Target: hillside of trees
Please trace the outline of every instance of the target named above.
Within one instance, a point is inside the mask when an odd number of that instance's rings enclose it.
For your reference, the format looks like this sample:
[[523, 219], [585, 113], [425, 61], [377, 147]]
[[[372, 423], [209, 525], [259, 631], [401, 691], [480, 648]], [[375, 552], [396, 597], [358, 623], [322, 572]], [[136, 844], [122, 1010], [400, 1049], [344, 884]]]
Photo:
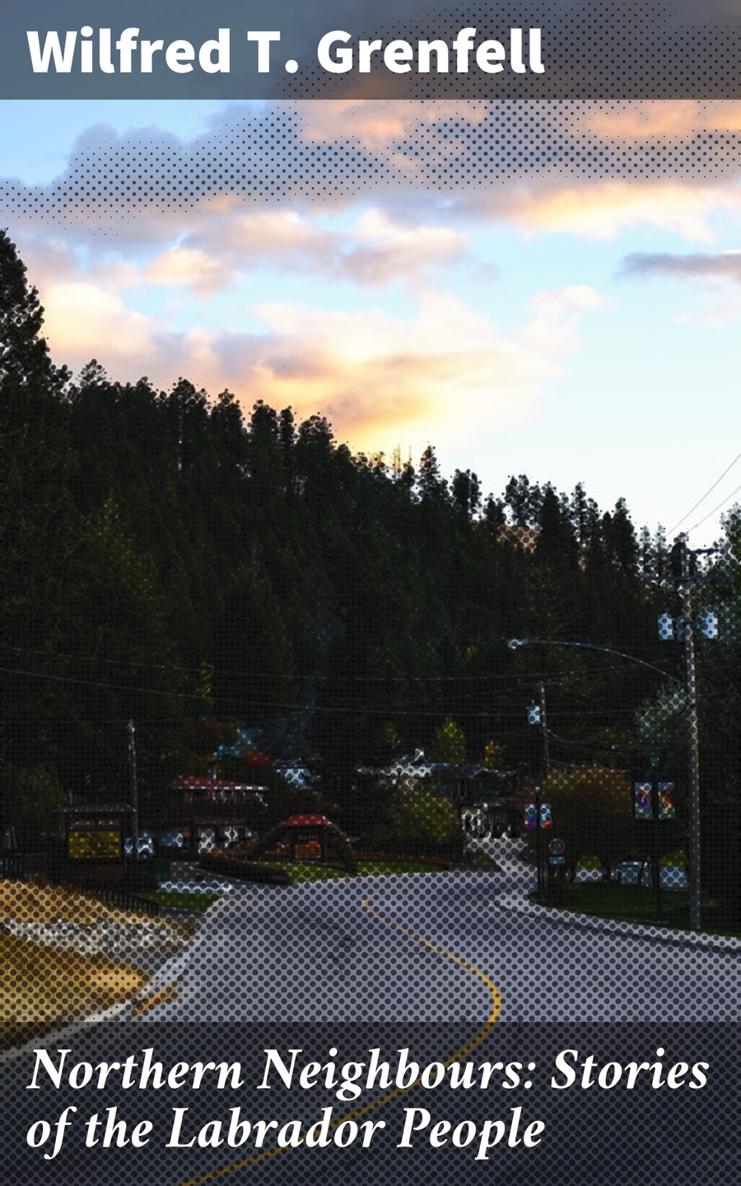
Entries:
[[[117, 382], [92, 361], [76, 378], [52, 360], [43, 338], [42, 310], [10, 239], [0, 239], [0, 584], [0, 781], [7, 817], [42, 811], [60, 790], [76, 796], [125, 793], [126, 720], [137, 721], [143, 796], [155, 796], [173, 773], [188, 771], [191, 722], [204, 718], [239, 721], [260, 730], [261, 747], [272, 757], [301, 756], [340, 781], [349, 768], [427, 745], [444, 719], [459, 723], [469, 758], [479, 758], [493, 741], [509, 766], [533, 761], [534, 736], [525, 716], [541, 678], [546, 682], [553, 762], [566, 768], [587, 760], [624, 766], [632, 761], [642, 730], [662, 729], [669, 762], [684, 777], [680, 705], [660, 704], [661, 676], [605, 655], [550, 647], [507, 648], [508, 638], [579, 639], [618, 648], [679, 673], [679, 648], [657, 641], [656, 612], [677, 607], [669, 547], [662, 535], [636, 530], [624, 500], [604, 511], [579, 484], [567, 494], [522, 475], [510, 477], [500, 495], [487, 495], [472, 471], [443, 476], [431, 446], [414, 466], [353, 453], [320, 415], [298, 422], [290, 409], [276, 410], [257, 400], [248, 415], [229, 391], [211, 397], [182, 378], [165, 393], [147, 381]], [[735, 628], [702, 660], [704, 769], [711, 784], [728, 795], [738, 787], [739, 643]], [[738, 517], [730, 516], [719, 569], [728, 577], [712, 595], [725, 601], [731, 622], [738, 595]]]

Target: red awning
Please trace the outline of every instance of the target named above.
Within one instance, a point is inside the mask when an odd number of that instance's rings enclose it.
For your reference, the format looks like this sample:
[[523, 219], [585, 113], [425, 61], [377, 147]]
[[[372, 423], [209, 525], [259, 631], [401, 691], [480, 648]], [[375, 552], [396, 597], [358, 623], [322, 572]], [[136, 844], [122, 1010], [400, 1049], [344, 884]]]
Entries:
[[171, 789], [178, 790], [202, 790], [208, 792], [227, 790], [242, 791], [257, 791], [266, 789], [249, 783], [241, 783], [229, 780], [211, 779], [195, 776], [179, 776], [170, 785]]
[[290, 817], [279, 826], [284, 827], [321, 826], [334, 826], [330, 820], [326, 816], [318, 814], [297, 814]]

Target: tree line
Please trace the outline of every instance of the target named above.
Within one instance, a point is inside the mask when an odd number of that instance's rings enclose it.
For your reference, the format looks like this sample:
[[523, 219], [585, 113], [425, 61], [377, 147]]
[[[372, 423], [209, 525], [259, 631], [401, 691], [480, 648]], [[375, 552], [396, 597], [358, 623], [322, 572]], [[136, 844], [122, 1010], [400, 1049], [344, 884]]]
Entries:
[[[568, 494], [522, 475], [510, 476], [500, 495], [486, 495], [472, 470], [445, 476], [430, 445], [416, 464], [353, 452], [319, 414], [302, 419], [257, 400], [248, 414], [228, 390], [212, 397], [182, 377], [165, 392], [145, 378], [130, 383], [110, 378], [94, 360], [75, 377], [52, 359], [43, 336], [43, 311], [11, 240], [0, 237], [0, 534], [2, 598], [0, 626], [0, 774], [5, 820], [39, 818], [59, 794], [125, 797], [126, 720], [136, 720], [143, 795], [156, 796], [174, 773], [188, 773], [194, 720], [238, 721], [254, 728], [262, 751], [274, 758], [301, 756], [338, 786], [355, 769], [431, 743], [443, 720], [458, 723], [468, 759], [480, 759], [492, 745], [511, 768], [534, 768], [539, 741], [524, 712], [542, 679], [547, 686], [552, 761], [566, 770], [588, 761], [624, 768], [634, 759], [642, 718], [657, 705], [661, 681], [651, 672], [605, 656], [543, 647], [508, 650], [508, 638], [581, 639], [627, 651], [678, 670], [679, 653], [657, 642], [656, 613], [674, 605], [671, 549], [662, 532], [637, 531], [624, 499], [605, 511], [579, 483]], [[737, 630], [708, 662], [707, 767], [724, 794], [738, 786], [738, 745], [727, 732], [739, 702]], [[718, 594], [735, 623], [739, 523], [731, 515], [719, 564], [731, 576]], [[681, 742], [670, 704], [666, 718], [668, 761], [681, 768]]]

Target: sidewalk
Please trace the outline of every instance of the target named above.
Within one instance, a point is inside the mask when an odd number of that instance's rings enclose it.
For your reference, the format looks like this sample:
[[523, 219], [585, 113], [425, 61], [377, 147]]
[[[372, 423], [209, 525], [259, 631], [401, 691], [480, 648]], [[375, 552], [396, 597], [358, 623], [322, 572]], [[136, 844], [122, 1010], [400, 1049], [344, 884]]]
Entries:
[[649, 924], [639, 924], [578, 913], [533, 903], [520, 896], [510, 895], [500, 895], [495, 900], [495, 907], [513, 913], [550, 922], [555, 925], [568, 926], [593, 933], [605, 933], [675, 946], [732, 953], [741, 950], [741, 940], [735, 937], [692, 932]]
[[633, 923], [544, 906], [528, 901], [528, 895], [535, 887], [535, 869], [521, 856], [525, 846], [522, 840], [517, 841], [507, 838], [492, 838], [487, 840], [473, 841], [472, 846], [480, 847], [495, 859], [502, 869], [507, 884], [495, 900], [495, 908], [524, 916], [595, 933], [605, 933], [675, 946], [732, 953], [741, 950], [741, 938], [686, 931], [656, 925]]

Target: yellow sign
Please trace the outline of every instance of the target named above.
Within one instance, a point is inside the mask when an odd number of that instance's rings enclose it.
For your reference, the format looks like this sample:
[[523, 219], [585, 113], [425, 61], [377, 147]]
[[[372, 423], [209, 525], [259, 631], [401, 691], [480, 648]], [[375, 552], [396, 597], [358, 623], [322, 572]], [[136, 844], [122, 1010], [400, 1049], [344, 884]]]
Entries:
[[121, 835], [119, 831], [108, 830], [84, 831], [72, 831], [68, 834], [68, 854], [71, 859], [121, 859]]

